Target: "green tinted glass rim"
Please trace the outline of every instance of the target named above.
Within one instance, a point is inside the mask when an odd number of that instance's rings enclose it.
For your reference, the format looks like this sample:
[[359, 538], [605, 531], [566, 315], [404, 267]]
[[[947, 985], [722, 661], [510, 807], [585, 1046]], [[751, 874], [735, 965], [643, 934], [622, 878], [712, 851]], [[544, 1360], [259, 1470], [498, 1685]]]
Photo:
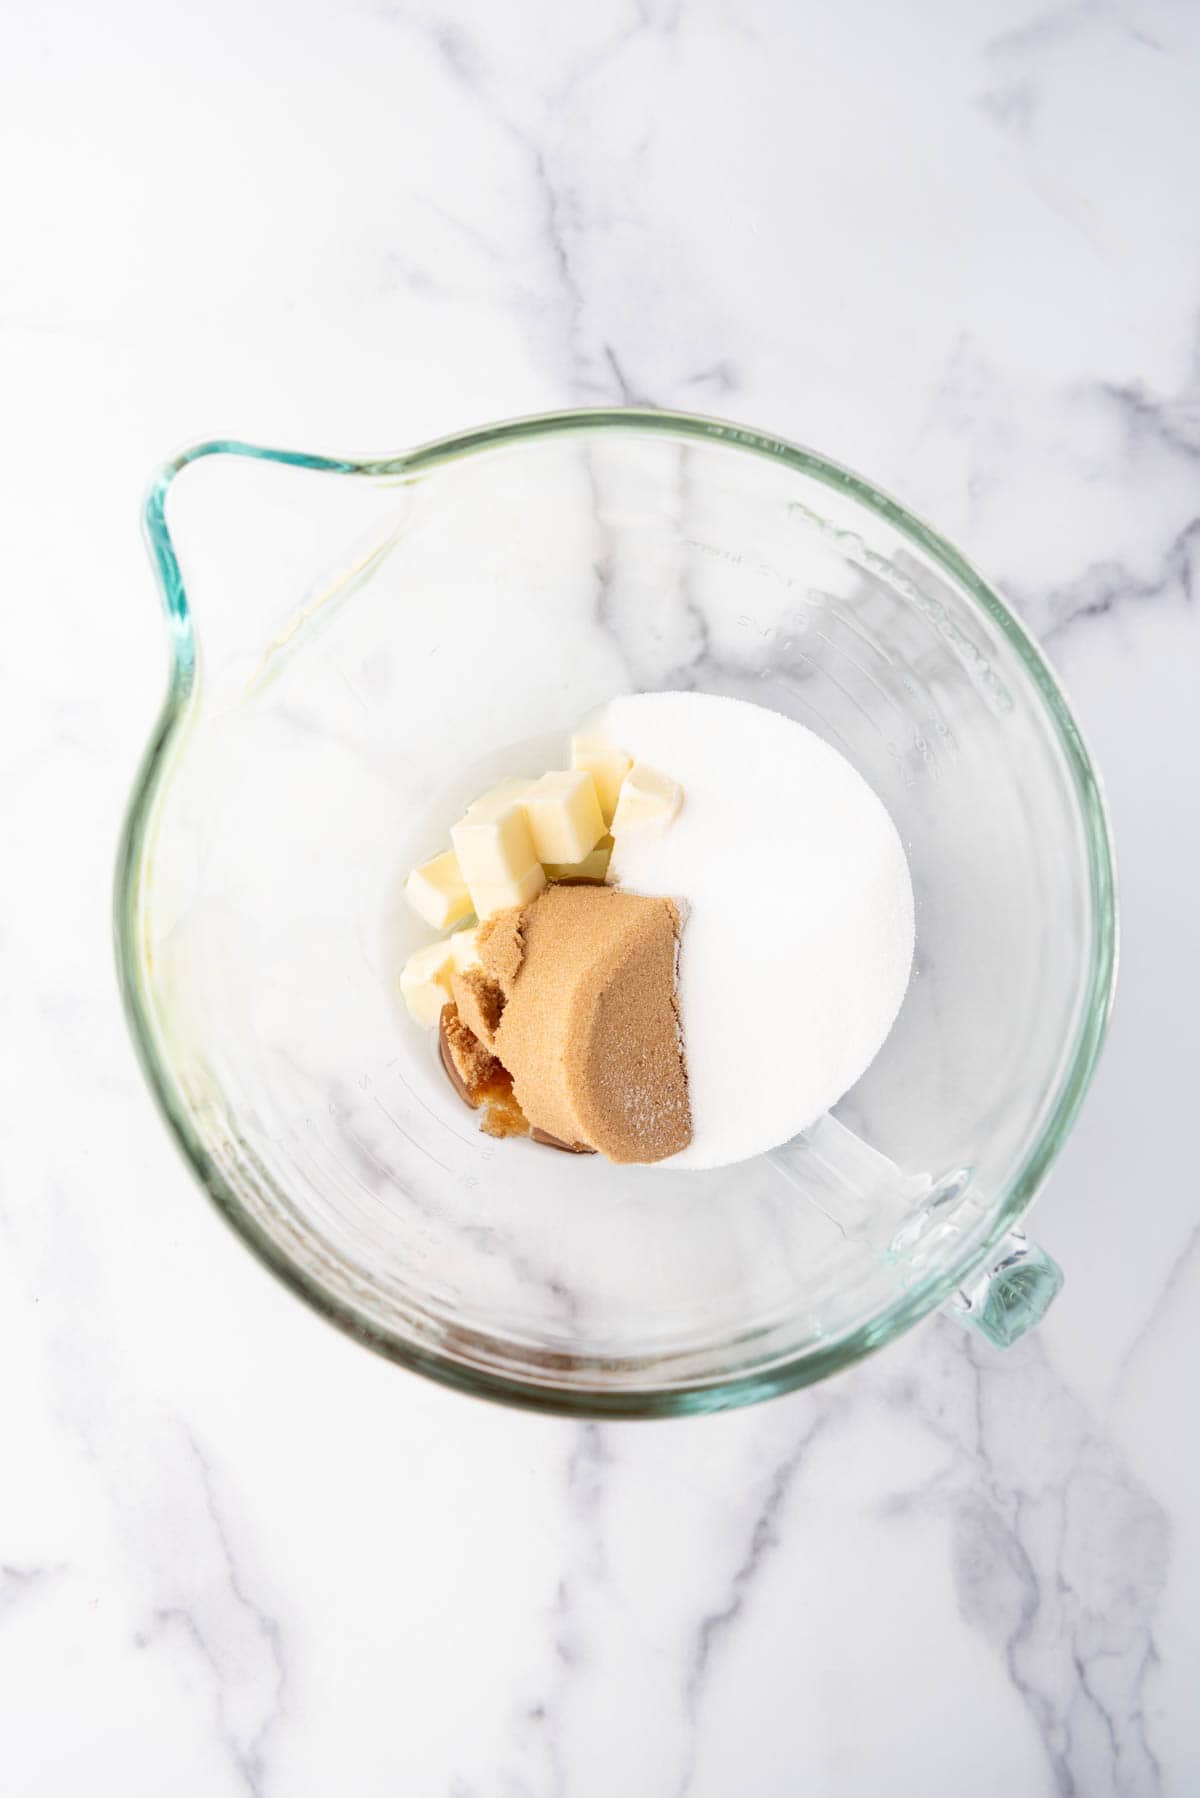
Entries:
[[[820, 1381], [880, 1349], [938, 1308], [979, 1271], [1032, 1202], [1067, 1138], [1093, 1074], [1108, 1026], [1117, 968], [1117, 912], [1112, 836], [1099, 780], [1065, 695], [1030, 633], [971, 564], [930, 526], [854, 472], [787, 440], [708, 416], [636, 408], [568, 410], [517, 418], [445, 437], [392, 457], [354, 460], [263, 447], [232, 439], [207, 440], [179, 453], [158, 472], [145, 503], [144, 524], [170, 630], [171, 664], [167, 694], [134, 783], [119, 842], [114, 889], [114, 932], [118, 979], [135, 1049], [159, 1109], [193, 1173], [227, 1222], [268, 1269], [328, 1321], [393, 1362], [475, 1396], [575, 1418], [665, 1417], [701, 1413], [750, 1403]], [[1072, 778], [1083, 824], [1094, 929], [1091, 960], [1076, 1036], [1042, 1127], [1000, 1198], [988, 1234], [951, 1267], [916, 1284], [880, 1317], [817, 1349], [762, 1369], [711, 1382], [655, 1384], [617, 1391], [566, 1387], [500, 1374], [406, 1340], [330, 1294], [252, 1220], [202, 1144], [158, 1044], [138, 946], [138, 902], [142, 855], [154, 807], [195, 682], [195, 639], [189, 601], [164, 514], [169, 489], [183, 469], [206, 456], [226, 455], [333, 474], [409, 478], [473, 455], [527, 441], [607, 430], [648, 433], [725, 446], [772, 460], [852, 497], [914, 543], [966, 592], [1015, 651], [1046, 709]]]

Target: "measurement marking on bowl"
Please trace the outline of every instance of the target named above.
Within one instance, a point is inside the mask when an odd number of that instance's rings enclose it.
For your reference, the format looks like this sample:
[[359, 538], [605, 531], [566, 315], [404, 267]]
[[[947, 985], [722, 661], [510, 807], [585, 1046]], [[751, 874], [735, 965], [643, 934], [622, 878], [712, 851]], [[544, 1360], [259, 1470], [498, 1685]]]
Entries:
[[[314, 1125], [314, 1134], [330, 1157], [338, 1174], [348, 1174], [373, 1202], [379, 1198], [379, 1192], [370, 1187], [348, 1160], [344, 1160], [338, 1152], [336, 1144], [332, 1143]], [[383, 1177], [385, 1184], [394, 1185], [394, 1175], [377, 1158], [368, 1145], [347, 1124], [343, 1124], [343, 1134]]]
[[814, 634], [837, 655], [848, 662], [879, 694], [883, 700], [903, 717], [904, 713], [895, 699], [870, 672], [864, 665], [859, 662], [843, 647], [837, 644], [823, 632], [819, 630]]
[[[337, 1146], [314, 1130], [318, 1142], [328, 1161], [330, 1171], [342, 1194], [349, 1201], [353, 1203], [356, 1197], [345, 1188], [343, 1176], [349, 1175], [376, 1205], [381, 1195], [366, 1184], [350, 1163], [340, 1155]], [[413, 1209], [427, 1223], [434, 1214], [429, 1206], [413, 1188], [400, 1187], [394, 1172], [380, 1163], [369, 1148], [352, 1131], [346, 1131], [350, 1140], [383, 1175], [387, 1186], [402, 1193], [406, 1206]], [[375, 1209], [368, 1212], [358, 1206], [358, 1214], [373, 1226], [378, 1221]]]
[[827, 602], [827, 610], [846, 628], [855, 635], [883, 661], [890, 666], [895, 666], [893, 657], [880, 645], [876, 642], [848, 615], [831, 602]]
[[779, 672], [764, 670], [764, 675], [769, 675], [775, 683], [801, 701], [807, 710], [818, 719], [819, 725], [818, 735], [828, 733], [840, 742], [853, 762], [854, 752], [850, 744], [844, 736], [816, 710], [800, 684]]
[[[307, 1152], [317, 1170], [332, 1181], [343, 1198], [354, 1205], [356, 1216], [365, 1220], [370, 1216], [361, 1206], [357, 1199], [345, 1186], [341, 1176], [348, 1171], [329, 1145], [312, 1124], [310, 1120], [305, 1121], [310, 1123], [310, 1128], [330, 1165], [326, 1168], [323, 1162], [310, 1147]], [[286, 1142], [282, 1141], [278, 1144], [281, 1155], [291, 1166], [295, 1175], [312, 1193], [320, 1205], [323, 1195], [307, 1167], [299, 1161]], [[369, 1194], [374, 1200], [379, 1195]]]
[[882, 728], [856, 697], [827, 667], [823, 667], [802, 652], [797, 652], [837, 688], [860, 713], [865, 720], [878, 735], [883, 736]]
[[[479, 1153], [481, 1145], [477, 1139], [463, 1134], [436, 1113], [404, 1076], [402, 1072], [397, 1071], [395, 1076], [412, 1098], [418, 1102], [431, 1118], [451, 1134], [457, 1142]], [[399, 1067], [399, 1057], [388, 1064], [389, 1071]]]
[[[345, 1133], [349, 1140], [381, 1174], [388, 1186], [394, 1187], [396, 1183], [395, 1174], [381, 1162], [367, 1143], [352, 1129], [346, 1126]], [[359, 1182], [372, 1198], [378, 1198], [378, 1194], [371, 1191], [355, 1172], [351, 1166], [346, 1169]], [[340, 1167], [345, 1165], [338, 1159], [336, 1164]], [[332, 1145], [326, 1144], [333, 1153]]]
[[[317, 1138], [328, 1162], [327, 1167], [314, 1156], [314, 1161], [332, 1183], [343, 1200], [354, 1208], [355, 1216], [354, 1229], [359, 1229], [359, 1219], [363, 1224], [373, 1226], [377, 1224], [379, 1194], [372, 1191], [337, 1155], [331, 1146], [317, 1133]], [[320, 1203], [323, 1195], [306, 1168], [284, 1147], [282, 1152], [294, 1171]], [[372, 1201], [372, 1210], [366, 1210], [342, 1177], [346, 1173], [350, 1174]], [[430, 1215], [428, 1206], [422, 1205], [413, 1192], [406, 1193], [407, 1205], [415, 1210], [425, 1224], [429, 1225]], [[429, 1249], [423, 1249], [418, 1252], [428, 1261]]]
[[411, 1135], [383, 1102], [377, 1096], [373, 1096], [373, 1102], [399, 1133], [413, 1146], [419, 1150], [444, 1171], [453, 1176], [455, 1171], [447, 1164], [442, 1161]]
[[[329, 1113], [342, 1119], [342, 1133], [347, 1140], [356, 1147], [389, 1184], [394, 1182], [394, 1174], [386, 1165], [380, 1162], [371, 1146], [359, 1136], [352, 1126], [352, 1113], [348, 1111], [336, 1112], [331, 1104]], [[368, 1094], [373, 1083], [369, 1073], [357, 1077], [355, 1084], [364, 1094]], [[333, 1146], [323, 1136], [319, 1138], [334, 1154], [340, 1167], [341, 1163]]]
[[883, 555], [869, 547], [857, 533], [836, 526], [799, 500], [792, 500], [787, 505], [788, 514], [809, 524], [821, 538], [836, 545], [852, 564], [915, 607], [933, 633], [954, 650], [959, 661], [999, 714], [1012, 712], [1015, 700], [978, 643], [955, 621], [946, 605]]
[[[793, 637], [782, 637], [784, 627], [762, 624], [750, 614], [742, 613], [737, 624], [765, 641], [782, 638], [781, 650], [794, 652], [829, 678], [862, 711], [861, 703], [832, 674], [804, 652], [796, 648]], [[868, 667], [826, 633], [818, 629], [812, 633], [835, 655], [842, 658], [873, 687], [904, 723], [908, 724], [908, 716], [899, 700], [872, 674]], [[928, 723], [953, 751], [955, 747], [952, 734], [939, 713], [928, 687], [901, 669], [898, 675], [906, 693], [929, 706]], [[803, 602], [817, 612], [826, 611], [837, 619], [890, 667], [897, 668], [895, 661], [823, 595], [810, 595], [803, 596]], [[888, 739], [889, 752], [900, 761], [904, 753], [896, 747], [895, 739]], [[798, 634], [806, 634], [809, 628], [808, 620], [788, 627]], [[912, 744], [930, 765], [930, 760], [919, 742], [919, 728]], [[758, 671], [760, 679], [770, 679], [773, 669], [765, 666]], [[883, 736], [883, 728], [864, 711], [864, 715]], [[928, 769], [935, 780], [939, 776], [931, 764]], [[912, 785], [911, 776], [905, 776], [905, 785]]]

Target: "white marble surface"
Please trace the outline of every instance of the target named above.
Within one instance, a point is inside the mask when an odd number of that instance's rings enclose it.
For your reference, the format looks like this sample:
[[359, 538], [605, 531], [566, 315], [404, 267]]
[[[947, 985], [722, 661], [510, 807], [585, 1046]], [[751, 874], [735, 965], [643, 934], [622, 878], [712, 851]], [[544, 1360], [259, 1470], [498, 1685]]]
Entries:
[[[1200, 1248], [1192, 1135], [1195, 1101], [1200, 395], [1200, 11], [1165, 0], [825, 6], [770, 0], [643, 0], [455, 6], [440, 0], [67, 3], [12, 14], [0, 74], [0, 358], [6, 653], [0, 661], [0, 953], [6, 1030], [0, 1056], [0, 1789], [18, 1795], [496, 1798], [784, 1798], [784, 1794], [1191, 1794], [1200, 1788], [1200, 1457], [1194, 1424]], [[1068, 1271], [1067, 1289], [1039, 1332], [1004, 1359], [939, 1321], [827, 1388], [712, 1421], [595, 1428], [504, 1413], [410, 1379], [340, 1338], [272, 1284], [198, 1198], [151, 1108], [126, 1041], [111, 970], [107, 897], [118, 818], [163, 679], [163, 644], [135, 518], [143, 479], [169, 448], [214, 431], [329, 451], [382, 451], [495, 415], [622, 397], [720, 412], [808, 441], [872, 475], [955, 537], [1017, 602], [1063, 672], [1106, 775], [1124, 876], [1124, 965], [1113, 1035], [1089, 1105], [1037, 1212], [1037, 1233]]]

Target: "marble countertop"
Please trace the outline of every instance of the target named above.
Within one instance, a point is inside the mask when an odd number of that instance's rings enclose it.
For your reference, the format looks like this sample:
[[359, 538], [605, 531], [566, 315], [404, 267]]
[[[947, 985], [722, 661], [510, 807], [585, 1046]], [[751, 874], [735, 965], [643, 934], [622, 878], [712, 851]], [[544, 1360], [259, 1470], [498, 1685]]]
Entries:
[[[507, 0], [257, 0], [65, 2], [12, 17], [0, 77], [6, 259], [0, 279], [5, 655], [0, 663], [1, 954], [5, 1018], [0, 1146], [0, 1786], [14, 1797], [557, 1798], [1187, 1794], [1200, 1790], [1200, 1457], [1195, 1426], [1200, 1247], [1194, 1150], [1200, 632], [1196, 611], [1200, 450], [1200, 12], [1164, 0], [827, 6], [771, 0]], [[624, 400], [716, 412], [806, 441], [872, 476], [956, 540], [1016, 603], [1062, 673], [1107, 780], [1123, 877], [1123, 971], [1112, 1036], [1087, 1108], [1037, 1209], [1036, 1232], [1068, 1275], [1045, 1325], [1004, 1357], [939, 1319], [829, 1386], [713, 1420], [596, 1427], [507, 1413], [409, 1378], [338, 1336], [270, 1281], [200, 1199], [153, 1111], [124, 1034], [107, 916], [114, 841], [134, 767], [160, 698], [164, 645], [136, 518], [144, 480], [170, 448], [212, 433], [347, 453], [385, 451], [476, 421], [565, 404]]]

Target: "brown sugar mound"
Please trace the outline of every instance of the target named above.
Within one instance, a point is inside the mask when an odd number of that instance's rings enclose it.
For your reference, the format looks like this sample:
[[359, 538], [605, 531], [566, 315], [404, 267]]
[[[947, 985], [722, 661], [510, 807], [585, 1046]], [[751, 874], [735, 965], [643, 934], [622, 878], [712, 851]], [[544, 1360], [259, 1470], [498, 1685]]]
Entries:
[[676, 998], [676, 973], [681, 915], [673, 901], [624, 893], [608, 887], [551, 885], [527, 906], [497, 915], [481, 928], [478, 943], [483, 971], [499, 985], [506, 1001], [490, 1046], [512, 1077], [515, 1098], [532, 1126], [566, 1143], [591, 1145], [616, 1163], [648, 1163], [676, 1154], [691, 1141], [692, 1127]]
[[522, 921], [525, 908], [515, 907], [492, 915], [481, 922], [477, 930], [477, 951], [486, 974], [496, 981], [505, 997], [511, 991], [524, 956]]
[[458, 1094], [469, 1105], [481, 1112], [480, 1128], [494, 1137], [525, 1136], [530, 1134], [530, 1126], [513, 1095], [511, 1075], [461, 1017], [457, 1005], [452, 1001], [443, 1006], [439, 1022], [439, 1050], [444, 1069]]
[[487, 1045], [493, 1044], [504, 1005], [504, 994], [498, 982], [479, 968], [472, 967], [463, 972], [456, 972], [452, 978], [452, 990], [459, 1017], [474, 1036]]
[[457, 1005], [450, 1003], [443, 1007], [439, 1025], [441, 1054], [444, 1066], [461, 1097], [474, 1107], [483, 1103], [491, 1087], [505, 1079], [505, 1071], [497, 1059], [462, 1020]]
[[464, 1102], [482, 1113], [480, 1128], [493, 1137], [529, 1136], [546, 1146], [574, 1153], [594, 1153], [587, 1145], [562, 1141], [529, 1124], [513, 1094], [511, 1075], [463, 1021], [454, 1001], [443, 1006], [439, 1022], [439, 1045], [442, 1064], [453, 1087]]

